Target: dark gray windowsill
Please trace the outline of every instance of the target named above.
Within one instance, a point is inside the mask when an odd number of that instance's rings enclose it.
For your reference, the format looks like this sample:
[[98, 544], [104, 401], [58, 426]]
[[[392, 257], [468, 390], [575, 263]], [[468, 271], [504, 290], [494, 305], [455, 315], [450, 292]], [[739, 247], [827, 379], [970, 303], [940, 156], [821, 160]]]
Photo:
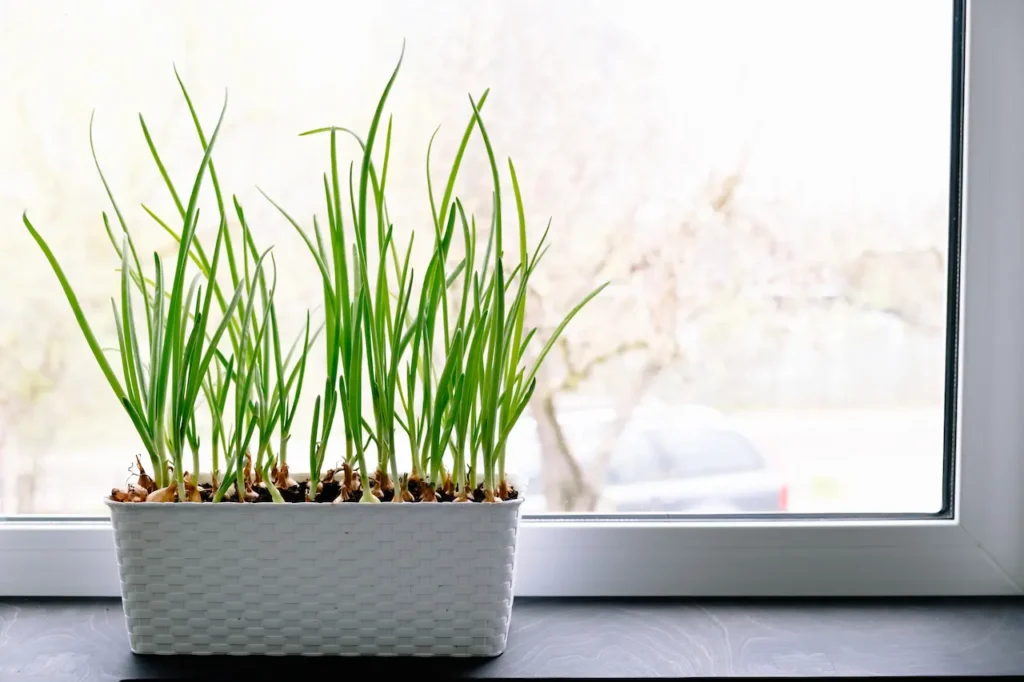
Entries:
[[118, 599], [0, 600], [0, 680], [241, 679], [351, 679], [364, 668], [376, 680], [400, 679], [392, 674], [409, 668], [418, 680], [439, 677], [527, 678], [534, 677], [644, 677], [932, 675], [1024, 674], [1024, 600], [1008, 598], [940, 600], [552, 600], [518, 599], [515, 604], [507, 649], [503, 656], [488, 660], [231, 658], [134, 656], [130, 651]]

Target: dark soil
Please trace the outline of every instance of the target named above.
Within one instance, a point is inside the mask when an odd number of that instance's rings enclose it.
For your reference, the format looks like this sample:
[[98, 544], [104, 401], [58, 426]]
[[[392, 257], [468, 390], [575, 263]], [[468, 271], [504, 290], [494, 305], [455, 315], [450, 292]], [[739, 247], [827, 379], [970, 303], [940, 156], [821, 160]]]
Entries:
[[[335, 479], [329, 472], [322, 483], [321, 491], [315, 496], [315, 502], [328, 504], [336, 501], [341, 494], [342, 481]], [[305, 503], [310, 483], [308, 479], [286, 489], [277, 488], [285, 503]], [[410, 479], [407, 483], [407, 489], [414, 503], [422, 502], [424, 493], [429, 492], [427, 484], [420, 479]], [[253, 486], [252, 490], [256, 497], [251, 503], [273, 503], [273, 498], [266, 484], [261, 482]], [[128, 483], [123, 489], [112, 489], [110, 499], [117, 501], [131, 501], [133, 484]], [[457, 499], [453, 487], [449, 486], [449, 491], [442, 487], [433, 491], [437, 502], [450, 503]], [[200, 483], [198, 489], [202, 502], [212, 502], [216, 491], [210, 483]], [[483, 503], [486, 498], [482, 483], [471, 491], [470, 500], [476, 503]], [[380, 498], [382, 502], [392, 502], [399, 491], [394, 485], [388, 485]], [[355, 503], [360, 501], [364, 493], [361, 487], [349, 492], [344, 502]], [[520, 492], [513, 486], [507, 485], [507, 500], [519, 500]], [[239, 503], [238, 496], [233, 493], [222, 498], [224, 502]], [[356, 485], [360, 477], [357, 473], [353, 473], [350, 480]], [[376, 487], [376, 480], [371, 476], [370, 485]]]
[[[331, 503], [341, 494], [341, 481], [329, 481], [322, 484], [322, 488], [320, 492], [316, 494], [315, 501], [319, 503]], [[308, 481], [304, 484], [308, 490]]]
[[407, 484], [407, 488], [411, 495], [417, 500], [421, 499], [423, 485], [421, 481], [417, 479], [410, 479]]
[[286, 489], [278, 489], [285, 502], [294, 503], [304, 502], [306, 498], [306, 494], [309, 484], [308, 480]]

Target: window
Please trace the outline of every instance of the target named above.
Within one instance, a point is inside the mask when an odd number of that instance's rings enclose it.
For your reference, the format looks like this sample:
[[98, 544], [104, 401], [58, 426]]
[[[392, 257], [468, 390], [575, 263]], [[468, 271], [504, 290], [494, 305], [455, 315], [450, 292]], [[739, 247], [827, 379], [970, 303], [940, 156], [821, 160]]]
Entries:
[[[107, 207], [89, 155], [87, 119], [94, 106], [96, 151], [121, 205], [151, 251], [173, 244], [137, 206], [142, 202], [159, 214], [170, 206], [134, 116], [141, 110], [173, 176], [189, 172], [197, 145], [169, 65], [174, 61], [204, 116], [211, 116], [226, 84], [231, 92], [217, 169], [290, 279], [281, 284], [294, 329], [320, 298], [302, 243], [253, 187], [256, 183], [302, 217], [319, 210], [323, 148], [294, 134], [328, 122], [361, 128], [404, 36], [410, 49], [389, 107], [396, 116], [388, 200], [395, 225], [418, 225], [426, 214], [423, 154], [439, 122], [435, 159], [450, 158], [467, 115], [466, 93], [492, 88], [486, 119], [498, 149], [516, 160], [531, 226], [542, 231], [549, 215], [562, 260], [549, 262], [534, 293], [539, 327], [601, 279], [613, 285], [571, 325], [509, 447], [510, 468], [528, 485], [516, 593], [542, 595], [1016, 593], [1024, 586], [1019, 419], [1024, 379], [1018, 352], [1024, 331], [1020, 184], [1024, 178], [1024, 91], [1014, 71], [1023, 54], [1024, 9], [1014, 4], [920, 0], [626, 3], [621, 0], [474, 3], [368, 2], [319, 8], [320, 18], [271, 2], [133, 4], [92, 0], [12, 6], [0, 65], [9, 95], [0, 106], [0, 146], [5, 184], [0, 210], [13, 221], [28, 207], [100, 320], [113, 269], [99, 213]], [[0, 303], [0, 525], [0, 594], [117, 594], [117, 579], [100, 492], [121, 481], [136, 446], [130, 425], [103, 385], [51, 275], [22, 230], [0, 231], [3, 264]], [[489, 216], [489, 185], [471, 157], [457, 188], [469, 211]], [[72, 562], [82, 569], [69, 576], [54, 569]], [[44, 42], [64, 51], [28, 49]]]

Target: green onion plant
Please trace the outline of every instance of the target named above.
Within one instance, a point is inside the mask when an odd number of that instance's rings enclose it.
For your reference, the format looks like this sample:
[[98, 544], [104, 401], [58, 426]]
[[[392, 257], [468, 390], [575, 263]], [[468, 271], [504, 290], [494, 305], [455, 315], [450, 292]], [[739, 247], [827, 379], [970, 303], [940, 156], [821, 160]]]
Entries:
[[[223, 121], [227, 103], [226, 97], [219, 119], [197, 171], [187, 205], [182, 214], [179, 247], [174, 267], [166, 276], [161, 257], [154, 252], [154, 274], [151, 294], [126, 222], [101, 171], [99, 172], [122, 229], [120, 305], [111, 299], [122, 369], [120, 380], [107, 359], [64, 272], [48, 244], [24, 213], [23, 222], [55, 273], [95, 359], [113, 391], [133, 423], [153, 466], [156, 486], [175, 490], [180, 501], [186, 499], [184, 450], [187, 442], [198, 444], [194, 419], [201, 386], [216, 355], [218, 344], [244, 291], [238, 286], [219, 320], [211, 325], [213, 288], [208, 285], [204, 292], [201, 275], [189, 276], [187, 261], [199, 219], [198, 200], [204, 174], [209, 166], [213, 145]], [[134, 300], [136, 284], [142, 291], [146, 336], [135, 316]], [[227, 225], [221, 221], [210, 271], [215, 275]], [[110, 235], [109, 221], [103, 216]]]
[[[327, 208], [327, 238], [314, 216], [312, 234], [265, 193], [306, 244], [322, 279], [327, 333], [327, 373], [322, 400], [318, 399], [310, 445], [312, 481], [319, 480], [323, 449], [337, 413], [341, 415], [346, 441], [346, 462], [357, 467], [364, 489], [350, 493], [362, 502], [406, 501], [408, 496], [394, 491], [395, 481], [406, 481], [413, 499], [469, 501], [471, 489], [480, 483], [482, 500], [493, 501], [514, 495], [505, 476], [506, 441], [535, 391], [537, 371], [569, 322], [602, 288], [590, 292], [564, 318], [529, 362], [527, 351], [537, 329], [526, 329], [528, 283], [546, 251], [547, 229], [536, 247], [529, 249], [524, 207], [514, 165], [507, 162], [517, 214], [517, 264], [510, 268], [505, 263], [501, 175], [481, 114], [488, 92], [470, 102], [472, 113], [449, 171], [441, 201], [435, 201], [430, 165], [433, 136], [427, 150], [427, 180], [433, 247], [420, 280], [411, 261], [414, 230], [402, 249], [388, 215], [385, 193], [393, 122], [388, 118], [379, 173], [373, 157], [387, 100], [401, 67], [401, 56], [381, 95], [365, 138], [340, 125], [317, 128], [300, 135], [328, 134], [330, 171], [322, 176]], [[461, 162], [474, 131], [478, 131], [485, 147], [493, 181], [493, 212], [485, 250], [478, 259], [478, 234], [475, 217], [468, 217], [454, 191]], [[346, 211], [339, 170], [339, 134], [353, 138], [359, 145], [358, 173], [349, 165]], [[395, 450], [397, 428], [406, 433], [412, 458], [408, 478], [399, 475]], [[450, 264], [456, 232], [462, 232], [463, 258]], [[449, 289], [461, 280], [459, 300], [449, 301]], [[370, 446], [377, 453], [375, 462], [366, 457]]]
[[[519, 496], [505, 474], [507, 440], [535, 392], [537, 372], [566, 326], [604, 286], [584, 296], [536, 349], [531, 347], [538, 330], [528, 324], [529, 282], [546, 253], [550, 222], [536, 245], [530, 246], [521, 188], [511, 159], [506, 163], [516, 223], [510, 234], [502, 217], [507, 187], [482, 115], [490, 91], [469, 98], [468, 119], [439, 197], [435, 193], [430, 161], [437, 130], [426, 147], [427, 195], [431, 214], [424, 230], [429, 245], [425, 265], [413, 263], [414, 228], [404, 232], [390, 220], [386, 196], [394, 121], [384, 111], [402, 65], [401, 55], [379, 98], [365, 137], [343, 126], [325, 126], [300, 134], [328, 140], [328, 168], [321, 178], [327, 217], [304, 228], [280, 203], [263, 193], [307, 246], [321, 284], [323, 321], [315, 325], [307, 309], [304, 328], [286, 345], [275, 301], [279, 272], [270, 248], [260, 249], [237, 195], [227, 202], [211, 155], [226, 112], [226, 99], [213, 133], [207, 138], [185, 84], [175, 70], [203, 155], [187, 198], [174, 184], [142, 115], [138, 117], [145, 141], [177, 213], [169, 220], [143, 204], [147, 217], [175, 240], [178, 253], [170, 270], [154, 253], [152, 275], [145, 274], [132, 233], [92, 149], [93, 158], [115, 218], [102, 214], [104, 229], [117, 256], [120, 275], [117, 295], [111, 299], [120, 371], [109, 361], [55, 255], [25, 214], [22, 220], [54, 271], [98, 366], [134, 425], [153, 470], [152, 479], [140, 470], [139, 486], [111, 494], [118, 501], [301, 502], [498, 502]], [[309, 479], [298, 484], [289, 473], [289, 452], [309, 355], [322, 336], [326, 363], [309, 426]], [[491, 176], [492, 214], [483, 229], [456, 194], [458, 174], [473, 136], [482, 142]], [[207, 173], [217, 201], [217, 234], [211, 251], [200, 237], [198, 199]], [[333, 468], [324, 473], [329, 441], [344, 439], [344, 477], [337, 482]], [[200, 483], [201, 454], [210, 452], [210, 483]], [[203, 401], [210, 416], [210, 434], [202, 433], [197, 416]], [[358, 152], [345, 171], [341, 146], [352, 142]], [[397, 452], [408, 443], [410, 469], [400, 471]]]

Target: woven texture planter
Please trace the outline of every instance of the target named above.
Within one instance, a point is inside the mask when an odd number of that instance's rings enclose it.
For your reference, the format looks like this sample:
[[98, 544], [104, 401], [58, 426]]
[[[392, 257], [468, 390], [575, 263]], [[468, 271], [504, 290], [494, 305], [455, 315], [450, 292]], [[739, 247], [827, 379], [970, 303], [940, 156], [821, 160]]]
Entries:
[[514, 562], [521, 500], [490, 504], [235, 504], [132, 504], [107, 501], [112, 519], [124, 609], [132, 652], [147, 654], [496, 656], [505, 649], [513, 596]]

